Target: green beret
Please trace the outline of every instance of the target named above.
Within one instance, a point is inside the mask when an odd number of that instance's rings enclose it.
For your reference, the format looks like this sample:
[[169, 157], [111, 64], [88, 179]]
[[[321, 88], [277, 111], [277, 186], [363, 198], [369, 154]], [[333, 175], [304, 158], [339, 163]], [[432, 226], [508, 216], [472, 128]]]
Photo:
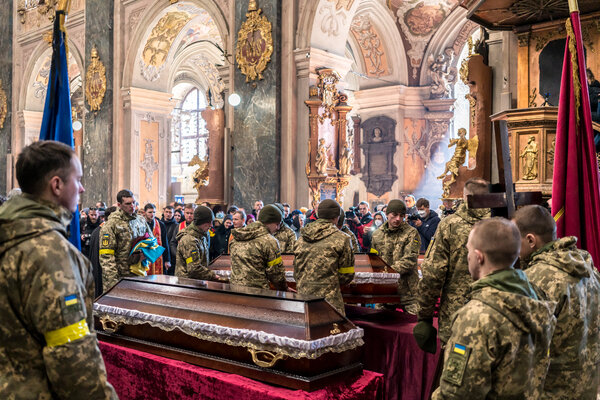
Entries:
[[258, 216], [258, 221], [264, 224], [275, 223], [280, 223], [283, 219], [283, 214], [278, 207], [272, 204], [268, 204], [261, 209]]
[[405, 204], [402, 200], [394, 199], [389, 202], [387, 208], [386, 212], [387, 214], [391, 213], [395, 213], [401, 215], [405, 215], [407, 211], [407, 208]]
[[205, 223], [210, 222], [212, 223], [214, 219], [214, 215], [211, 209], [205, 206], [199, 205], [194, 211], [194, 224], [197, 226], [201, 225]]
[[340, 216], [341, 207], [335, 200], [329, 199], [325, 199], [319, 203], [317, 210], [317, 214], [318, 218], [330, 220]]

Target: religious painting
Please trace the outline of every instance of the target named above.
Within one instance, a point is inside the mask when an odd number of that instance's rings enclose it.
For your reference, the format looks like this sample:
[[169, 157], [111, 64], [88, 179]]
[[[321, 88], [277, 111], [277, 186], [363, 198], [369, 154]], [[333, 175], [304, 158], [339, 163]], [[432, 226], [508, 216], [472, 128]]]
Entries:
[[320, 186], [320, 199], [321, 201], [325, 199], [331, 199], [335, 200], [337, 195], [336, 186], [335, 184], [331, 184], [325, 183]]
[[262, 10], [258, 8], [257, 4], [255, 0], [250, 0], [248, 8], [247, 19], [241, 26], [238, 36], [236, 51], [236, 60], [241, 71], [246, 77], [246, 82], [263, 79], [262, 73], [270, 61], [273, 50], [272, 28], [271, 24], [264, 15], [260, 15]]
[[417, 6], [408, 10], [404, 16], [404, 20], [410, 31], [413, 35], [420, 36], [426, 36], [439, 27], [445, 18], [446, 14], [444, 8], [440, 5], [426, 5], [424, 2], [420, 2]]

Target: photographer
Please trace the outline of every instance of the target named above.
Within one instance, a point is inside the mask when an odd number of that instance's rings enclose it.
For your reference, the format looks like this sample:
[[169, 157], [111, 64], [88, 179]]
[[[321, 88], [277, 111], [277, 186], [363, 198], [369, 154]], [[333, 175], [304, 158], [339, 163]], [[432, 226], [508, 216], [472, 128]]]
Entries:
[[370, 237], [366, 234], [373, 224], [373, 218], [370, 212], [369, 204], [365, 200], [359, 203], [358, 209], [359, 213], [354, 212], [354, 217], [346, 219], [353, 221], [356, 235], [361, 247], [361, 252], [369, 251], [371, 246]]

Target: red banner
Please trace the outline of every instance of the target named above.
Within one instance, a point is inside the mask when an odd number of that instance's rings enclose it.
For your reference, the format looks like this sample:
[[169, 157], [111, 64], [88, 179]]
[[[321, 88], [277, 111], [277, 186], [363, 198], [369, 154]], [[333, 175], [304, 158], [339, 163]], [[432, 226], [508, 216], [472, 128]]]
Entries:
[[552, 213], [557, 223], [557, 237], [574, 236], [578, 237], [578, 246], [591, 254], [597, 268], [600, 267], [600, 177], [595, 153], [588, 88], [580, 22], [579, 12], [572, 12], [566, 23], [567, 37], [562, 75], [556, 137], [552, 193]]

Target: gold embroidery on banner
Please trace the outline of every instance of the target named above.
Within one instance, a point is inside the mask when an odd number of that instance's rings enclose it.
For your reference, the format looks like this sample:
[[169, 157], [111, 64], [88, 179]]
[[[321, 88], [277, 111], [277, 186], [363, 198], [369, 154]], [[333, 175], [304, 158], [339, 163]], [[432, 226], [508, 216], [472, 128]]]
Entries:
[[4, 126], [5, 119], [7, 115], [7, 96], [5, 91], [2, 87], [2, 80], [0, 80], [0, 128], [1, 130]]
[[90, 111], [99, 111], [106, 91], [106, 87], [107, 83], [106, 78], [106, 70], [104, 64], [100, 61], [98, 51], [95, 45], [94, 45], [91, 51], [91, 62], [87, 69], [86, 76], [85, 92], [87, 101], [90, 106]]
[[575, 38], [575, 34], [569, 17], [566, 21], [566, 25], [568, 40], [569, 52], [571, 57], [573, 80], [574, 92], [576, 104], [576, 116], [577, 126], [579, 126], [580, 120], [579, 112], [581, 104], [581, 83], [579, 77], [579, 69], [577, 59], [576, 43]]

